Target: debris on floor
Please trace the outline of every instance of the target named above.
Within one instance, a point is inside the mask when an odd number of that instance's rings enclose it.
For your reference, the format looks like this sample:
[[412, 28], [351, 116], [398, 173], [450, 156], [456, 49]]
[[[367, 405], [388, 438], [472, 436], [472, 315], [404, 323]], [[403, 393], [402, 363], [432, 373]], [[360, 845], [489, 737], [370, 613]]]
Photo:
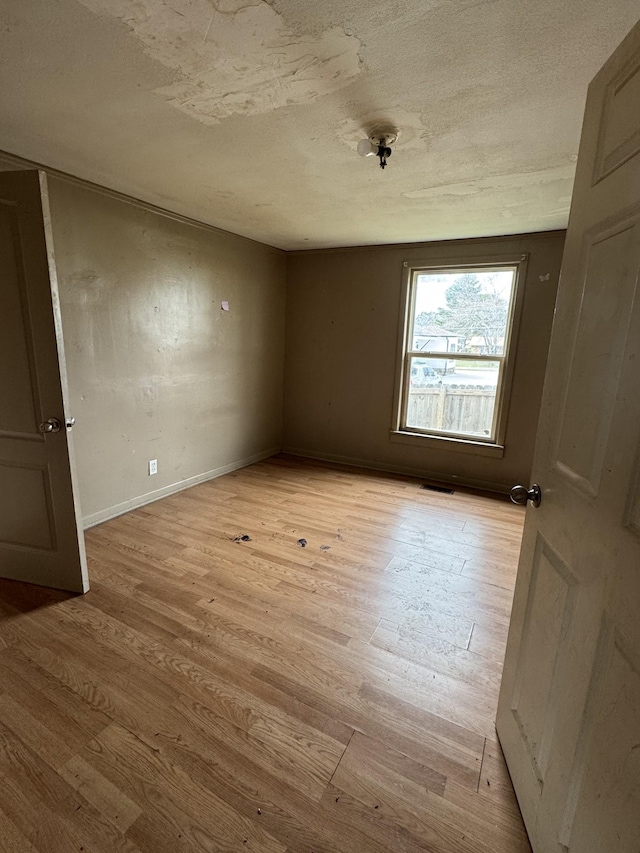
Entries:
[[303, 538], [297, 540], [298, 545], [300, 545], [300, 547], [305, 548], [307, 545], [307, 540]]
[[330, 549], [330, 546], [326, 545], [322, 545], [321, 547], [320, 545], [320, 550], [327, 551]]
[[240, 534], [232, 539], [233, 542], [246, 542], [251, 541], [251, 537], [247, 534]]

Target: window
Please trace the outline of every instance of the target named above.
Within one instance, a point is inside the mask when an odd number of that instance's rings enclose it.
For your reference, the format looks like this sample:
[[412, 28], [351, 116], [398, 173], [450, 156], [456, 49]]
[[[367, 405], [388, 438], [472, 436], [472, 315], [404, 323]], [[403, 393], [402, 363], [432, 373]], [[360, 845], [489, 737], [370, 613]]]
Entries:
[[508, 390], [512, 371], [513, 342], [516, 316], [519, 305], [518, 288], [522, 258], [503, 263], [449, 267], [407, 266], [405, 307], [394, 434], [399, 436], [436, 439], [467, 445], [456, 449], [490, 448], [502, 450]]

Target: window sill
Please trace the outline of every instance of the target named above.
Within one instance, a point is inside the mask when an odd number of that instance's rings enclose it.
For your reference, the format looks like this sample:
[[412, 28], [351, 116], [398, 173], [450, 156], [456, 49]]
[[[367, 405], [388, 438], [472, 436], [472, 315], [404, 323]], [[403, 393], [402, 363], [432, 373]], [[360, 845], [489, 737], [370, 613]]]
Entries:
[[460, 452], [497, 458], [502, 458], [504, 454], [504, 445], [492, 444], [470, 440], [445, 436], [422, 435], [417, 433], [395, 430], [390, 430], [390, 441], [424, 448], [429, 447], [440, 450]]

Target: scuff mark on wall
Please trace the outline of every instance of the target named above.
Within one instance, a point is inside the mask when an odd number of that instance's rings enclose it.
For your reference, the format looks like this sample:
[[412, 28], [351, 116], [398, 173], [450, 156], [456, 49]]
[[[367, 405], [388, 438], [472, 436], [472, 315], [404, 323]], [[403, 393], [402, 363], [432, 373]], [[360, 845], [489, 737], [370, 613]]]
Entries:
[[155, 90], [174, 106], [206, 124], [215, 124], [232, 115], [263, 113], [286, 106], [308, 102], [348, 85], [361, 72], [360, 41], [337, 27], [327, 30], [317, 37], [295, 33], [278, 12], [264, 0], [249, 4], [244, 0], [184, 0], [180, 4], [166, 0], [79, 0], [84, 6], [101, 15], [118, 18], [143, 45], [146, 54], [177, 72], [175, 82]]

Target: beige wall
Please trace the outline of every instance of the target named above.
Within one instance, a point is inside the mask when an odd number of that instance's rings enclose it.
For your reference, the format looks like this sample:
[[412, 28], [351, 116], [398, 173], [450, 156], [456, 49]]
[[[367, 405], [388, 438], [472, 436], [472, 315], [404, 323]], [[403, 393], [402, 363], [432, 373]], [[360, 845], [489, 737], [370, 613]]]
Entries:
[[[556, 290], [564, 240], [564, 231], [504, 238], [291, 253], [287, 257], [287, 336], [285, 369], [284, 446], [289, 452], [453, 481], [458, 480], [504, 491], [517, 482], [528, 482], [530, 471]], [[497, 459], [455, 451], [411, 446], [390, 441], [403, 265], [403, 261], [478, 258], [503, 253], [528, 253], [529, 259], [503, 459]]]
[[[505, 490], [516, 481], [528, 482], [564, 233], [286, 254], [233, 235], [185, 222], [66, 179], [50, 175], [49, 183], [72, 412], [77, 419], [74, 435], [83, 516], [90, 524], [183, 486], [284, 448], [296, 453]], [[528, 253], [529, 263], [503, 459], [390, 442], [403, 261], [491, 256], [501, 253]], [[158, 458], [159, 474], [148, 477], [147, 460]], [[286, 366], [284, 362], [285, 312], [285, 265], [287, 284]], [[0, 168], [16, 168], [15, 160], [0, 160]], [[221, 301], [229, 301], [230, 312], [221, 311]], [[282, 401], [284, 364], [284, 439]]]
[[[281, 446], [285, 302], [285, 254], [239, 237], [185, 223], [56, 177], [48, 178], [72, 414], [78, 419], [73, 433], [83, 517], [91, 523], [149, 499], [152, 493], [189, 482], [273, 452]], [[148, 476], [147, 462], [158, 459], [158, 475]], [[229, 301], [230, 311], [221, 311], [221, 301]]]

